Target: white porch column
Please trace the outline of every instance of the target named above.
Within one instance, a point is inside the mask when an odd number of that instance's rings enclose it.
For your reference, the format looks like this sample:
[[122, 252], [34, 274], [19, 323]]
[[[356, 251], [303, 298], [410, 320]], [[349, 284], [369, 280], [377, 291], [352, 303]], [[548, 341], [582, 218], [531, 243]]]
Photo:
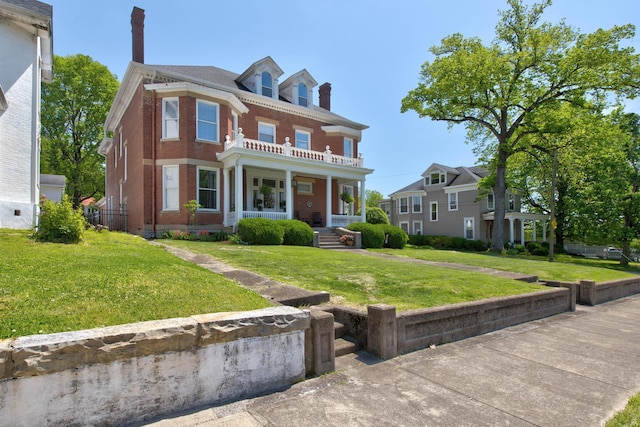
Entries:
[[524, 245], [525, 243], [525, 223], [524, 219], [522, 219], [520, 220], [521, 238], [521, 244]]
[[532, 230], [533, 234], [532, 239], [535, 243], [537, 240], [537, 220], [533, 219], [535, 220], [532, 220]]
[[238, 161], [236, 165], [235, 184], [235, 193], [236, 217], [236, 222], [235, 226], [239, 220], [243, 218], [243, 200], [244, 196], [243, 185], [243, 165]]
[[365, 180], [363, 179], [360, 183], [360, 192], [361, 200], [360, 204], [361, 208], [361, 222], [366, 223], [366, 205], [365, 184]]
[[326, 227], [329, 228], [333, 226], [332, 223], [332, 176], [327, 174], [326, 181], [326, 212], [325, 216], [326, 220]]
[[293, 191], [291, 175], [291, 171], [287, 169], [285, 172], [285, 196], [286, 212], [286, 216], [289, 220], [293, 218], [292, 211], [293, 203], [293, 199], [292, 195]]
[[229, 170], [228, 168], [223, 168], [223, 190], [224, 198], [223, 202], [224, 206], [223, 217], [223, 226], [229, 226], [228, 219], [229, 214], [230, 210], [231, 201], [230, 192], [230, 185], [229, 181], [230, 177]]
[[514, 242], [514, 220], [513, 218], [509, 218], [509, 222], [510, 238], [510, 243], [513, 244]]

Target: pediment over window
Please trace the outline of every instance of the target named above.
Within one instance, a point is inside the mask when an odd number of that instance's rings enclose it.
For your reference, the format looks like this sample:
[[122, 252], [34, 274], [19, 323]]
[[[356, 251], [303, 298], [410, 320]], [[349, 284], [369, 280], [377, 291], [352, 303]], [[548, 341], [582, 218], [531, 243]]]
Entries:
[[311, 107], [313, 104], [313, 88], [318, 84], [308, 72], [305, 68], [289, 77], [282, 83], [280, 85], [279, 90], [282, 97], [293, 104], [307, 107]]
[[279, 99], [278, 78], [284, 74], [283, 70], [279, 67], [271, 57], [268, 56], [254, 63], [235, 80], [240, 83], [255, 93], [275, 99]]
[[459, 175], [459, 171], [454, 168], [434, 163], [421, 175], [424, 179], [424, 185], [426, 186], [446, 184], [454, 178], [454, 177]]

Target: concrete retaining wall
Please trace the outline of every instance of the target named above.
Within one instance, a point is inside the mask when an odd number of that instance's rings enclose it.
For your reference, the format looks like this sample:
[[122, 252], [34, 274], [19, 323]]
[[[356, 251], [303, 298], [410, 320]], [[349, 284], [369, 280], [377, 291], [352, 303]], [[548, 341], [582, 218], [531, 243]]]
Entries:
[[578, 288], [578, 295], [577, 300], [580, 304], [595, 305], [640, 293], [640, 277], [638, 278], [633, 278], [597, 283], [593, 281], [584, 280], [580, 281]]
[[30, 426], [115, 425], [132, 422], [192, 407], [238, 399], [288, 386], [305, 377], [305, 330], [310, 327], [310, 314], [291, 307], [276, 307], [241, 313], [220, 313], [118, 326], [58, 334], [30, 336], [0, 342], [0, 426]]
[[546, 317], [575, 309], [575, 288], [558, 288], [515, 296], [496, 298], [474, 302], [403, 312], [397, 316], [397, 337], [398, 353], [403, 354], [433, 345], [437, 345], [478, 335], [521, 323]]

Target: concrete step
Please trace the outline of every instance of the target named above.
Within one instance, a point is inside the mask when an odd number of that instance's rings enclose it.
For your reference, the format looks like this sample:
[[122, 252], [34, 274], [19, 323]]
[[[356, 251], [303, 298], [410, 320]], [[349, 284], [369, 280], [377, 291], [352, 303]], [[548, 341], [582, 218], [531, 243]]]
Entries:
[[346, 336], [341, 338], [337, 338], [334, 345], [335, 351], [335, 357], [339, 357], [350, 353], [354, 353], [358, 351], [359, 347], [356, 341], [352, 337]]
[[341, 338], [346, 335], [349, 331], [346, 325], [342, 323], [334, 321], [334, 325], [335, 337], [336, 339]]

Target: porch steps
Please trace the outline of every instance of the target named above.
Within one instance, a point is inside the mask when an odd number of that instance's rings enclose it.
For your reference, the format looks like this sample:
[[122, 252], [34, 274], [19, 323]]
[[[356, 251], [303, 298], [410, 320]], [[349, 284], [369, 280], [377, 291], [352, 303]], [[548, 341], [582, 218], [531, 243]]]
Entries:
[[347, 326], [339, 322], [334, 322], [335, 339], [334, 348], [335, 357], [339, 357], [348, 354], [355, 353], [361, 349], [359, 344], [357, 340], [347, 335], [349, 331], [348, 330]]
[[331, 230], [329, 229], [323, 229], [319, 231], [318, 239], [319, 248], [324, 249], [347, 249], [352, 248], [347, 246], [339, 240], [340, 236]]

